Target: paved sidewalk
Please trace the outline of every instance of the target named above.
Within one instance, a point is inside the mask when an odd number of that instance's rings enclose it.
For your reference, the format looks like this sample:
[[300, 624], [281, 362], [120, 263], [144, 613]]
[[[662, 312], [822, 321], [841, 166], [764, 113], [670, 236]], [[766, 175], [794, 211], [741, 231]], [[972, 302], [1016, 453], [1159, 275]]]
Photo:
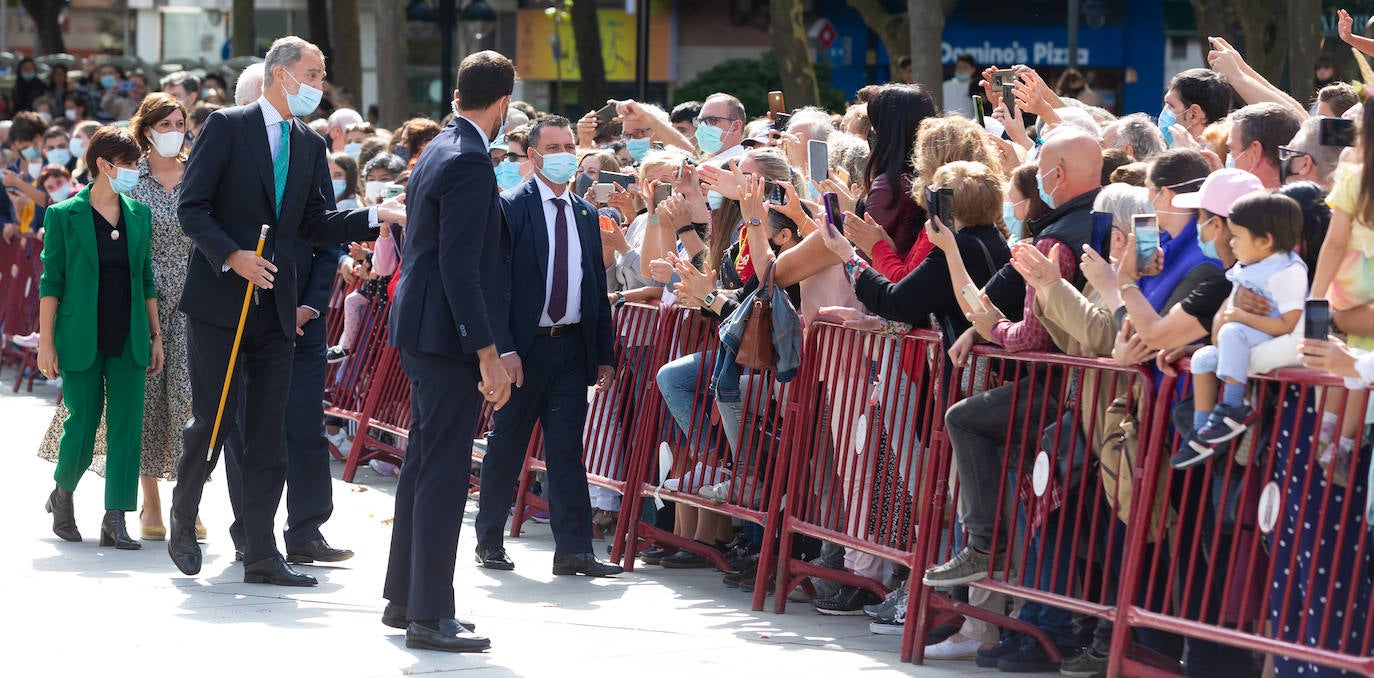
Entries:
[[[163, 542], [145, 542], [142, 552], [122, 552], [97, 546], [104, 480], [89, 473], [76, 493], [77, 516], [85, 541], [77, 545], [59, 541], [42, 506], [51, 486], [52, 465], [34, 456], [54, 410], [54, 390], [39, 383], [32, 394], [10, 394], [13, 372], [7, 369], [0, 380], [0, 428], [6, 440], [8, 491], [0, 495], [0, 506], [13, 528], [0, 554], [0, 588], [8, 618], [2, 635], [7, 676], [208, 676], [247, 675], [323, 678], [452, 672], [467, 676], [585, 676], [615, 673], [655, 676], [857, 676], [919, 675], [940, 678], [990, 672], [963, 661], [904, 666], [897, 655], [899, 638], [871, 635], [864, 617], [822, 617], [803, 604], [791, 604], [787, 615], [750, 611], [748, 596], [720, 585], [719, 574], [709, 570], [668, 571], [648, 566], [611, 580], [551, 576], [552, 539], [546, 525], [531, 525], [524, 537], [506, 541], [517, 571], [491, 572], [472, 565], [472, 502], [462, 532], [456, 581], [460, 616], [471, 617], [494, 642], [488, 654], [460, 655], [407, 650], [402, 633], [380, 625], [381, 587], [388, 550], [395, 481], [361, 470], [357, 485], [335, 480], [335, 514], [325, 529], [330, 542], [359, 553], [342, 567], [303, 567], [322, 581], [315, 589], [293, 589], [243, 584], [226, 531], [230, 518], [222, 471], [217, 470], [205, 495], [203, 519], [211, 531], [201, 576], [185, 578], [171, 565]], [[164, 506], [170, 502], [170, 484], [162, 484]], [[129, 514], [130, 530], [136, 534], [137, 514]]]

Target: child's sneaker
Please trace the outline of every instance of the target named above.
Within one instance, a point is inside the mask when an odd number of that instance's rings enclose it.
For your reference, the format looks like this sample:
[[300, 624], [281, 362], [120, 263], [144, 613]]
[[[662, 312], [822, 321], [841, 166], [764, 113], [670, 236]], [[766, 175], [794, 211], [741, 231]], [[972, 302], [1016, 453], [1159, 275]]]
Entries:
[[375, 472], [384, 477], [399, 477], [399, 467], [395, 464], [386, 461], [374, 459], [369, 462], [370, 468]]
[[1230, 406], [1223, 404], [1217, 404], [1205, 424], [1199, 429], [1194, 432], [1194, 437], [1203, 444], [1215, 447], [1232, 440], [1242, 435], [1256, 418], [1256, 413], [1252, 407], [1243, 403], [1238, 406]]
[[1353, 450], [1353, 441], [1346, 439], [1342, 439], [1337, 443], [1333, 443], [1324, 448], [1318, 460], [1318, 464], [1326, 471], [1328, 480], [1338, 487], [1347, 487], [1349, 480], [1348, 476]]
[[1209, 445], [1199, 440], [1196, 431], [1186, 437], [1170, 460], [1171, 467], [1176, 470], [1184, 470], [1205, 462], [1217, 452], [1218, 446]]
[[326, 352], [326, 359], [327, 363], [332, 364], [338, 363], [343, 361], [350, 355], [351, 351], [341, 346], [334, 346], [328, 348]]

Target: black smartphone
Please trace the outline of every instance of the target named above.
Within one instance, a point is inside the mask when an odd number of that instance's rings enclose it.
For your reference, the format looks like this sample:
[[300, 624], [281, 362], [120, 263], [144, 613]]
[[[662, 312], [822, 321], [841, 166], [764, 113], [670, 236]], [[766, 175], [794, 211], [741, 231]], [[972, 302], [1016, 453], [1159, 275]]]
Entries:
[[[952, 213], [953, 209], [953, 190], [949, 188], [940, 188], [926, 187], [925, 194], [928, 214], [933, 217], [938, 217], [945, 228], [953, 229]], [[931, 230], [934, 231], [934, 224], [932, 219]]]
[[1015, 105], [1014, 93], [1013, 89], [1016, 81], [1016, 75], [1014, 69], [998, 69], [995, 73], [994, 77], [997, 85], [1002, 88], [1004, 103], [1009, 114], [1014, 115]]
[[1331, 330], [1331, 315], [1328, 300], [1319, 298], [1310, 298], [1305, 301], [1304, 316], [1304, 338], [1309, 339], [1327, 341]]
[[780, 113], [774, 116], [774, 122], [773, 129], [779, 132], [786, 131], [790, 124], [791, 114], [785, 113]]
[[771, 181], [766, 181], [765, 200], [770, 203], [778, 205], [786, 205], [786, 194], [781, 183]]
[[1356, 134], [1355, 121], [1343, 118], [1323, 116], [1319, 120], [1319, 142], [1321, 146], [1338, 147], [1354, 146]]
[[828, 175], [828, 144], [824, 141], [813, 139], [808, 141], [808, 163], [810, 180], [819, 183], [824, 182]]
[[601, 126], [609, 125], [613, 121], [617, 114], [617, 110], [615, 104], [608, 104], [594, 113]]
[[972, 106], [975, 119], [979, 126], [985, 127], [983, 104], [983, 98], [979, 95], [972, 95]]
[[602, 182], [619, 184], [623, 188], [627, 188], [632, 184], [636, 183], [636, 177], [631, 174], [616, 173], [603, 170], [599, 174], [598, 181]]
[[672, 195], [674, 188], [671, 183], [660, 183], [655, 188], [652, 198], [652, 203], [655, 208], [662, 202], [667, 199]]
[[579, 173], [574, 186], [574, 193], [579, 197], [585, 196], [587, 192], [591, 187], [594, 182], [590, 176], [584, 173]]
[[843, 224], [844, 216], [840, 204], [838, 194], [831, 192], [825, 192], [822, 197], [828, 225], [834, 229], [833, 233], [843, 234]]

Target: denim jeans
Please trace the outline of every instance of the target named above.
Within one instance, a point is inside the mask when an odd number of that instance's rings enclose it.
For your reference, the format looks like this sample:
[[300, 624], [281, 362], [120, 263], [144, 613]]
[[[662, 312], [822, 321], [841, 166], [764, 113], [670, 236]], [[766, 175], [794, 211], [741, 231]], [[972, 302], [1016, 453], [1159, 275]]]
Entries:
[[675, 360], [660, 368], [655, 379], [669, 412], [679, 428], [688, 438], [688, 446], [693, 454], [702, 454], [711, 447], [710, 424], [710, 409], [711, 399], [709, 387], [714, 357], [708, 353], [695, 353]]

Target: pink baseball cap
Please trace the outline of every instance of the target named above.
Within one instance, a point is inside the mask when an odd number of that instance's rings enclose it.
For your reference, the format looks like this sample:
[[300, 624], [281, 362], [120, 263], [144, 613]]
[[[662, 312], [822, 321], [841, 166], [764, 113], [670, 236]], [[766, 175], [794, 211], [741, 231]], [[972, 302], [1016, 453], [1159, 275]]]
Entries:
[[1216, 171], [1209, 175], [1196, 192], [1177, 194], [1170, 203], [1175, 207], [1186, 209], [1203, 209], [1211, 213], [1224, 217], [1228, 217], [1232, 205], [1240, 198], [1250, 193], [1265, 190], [1259, 179], [1252, 174], [1243, 170], [1228, 168]]

